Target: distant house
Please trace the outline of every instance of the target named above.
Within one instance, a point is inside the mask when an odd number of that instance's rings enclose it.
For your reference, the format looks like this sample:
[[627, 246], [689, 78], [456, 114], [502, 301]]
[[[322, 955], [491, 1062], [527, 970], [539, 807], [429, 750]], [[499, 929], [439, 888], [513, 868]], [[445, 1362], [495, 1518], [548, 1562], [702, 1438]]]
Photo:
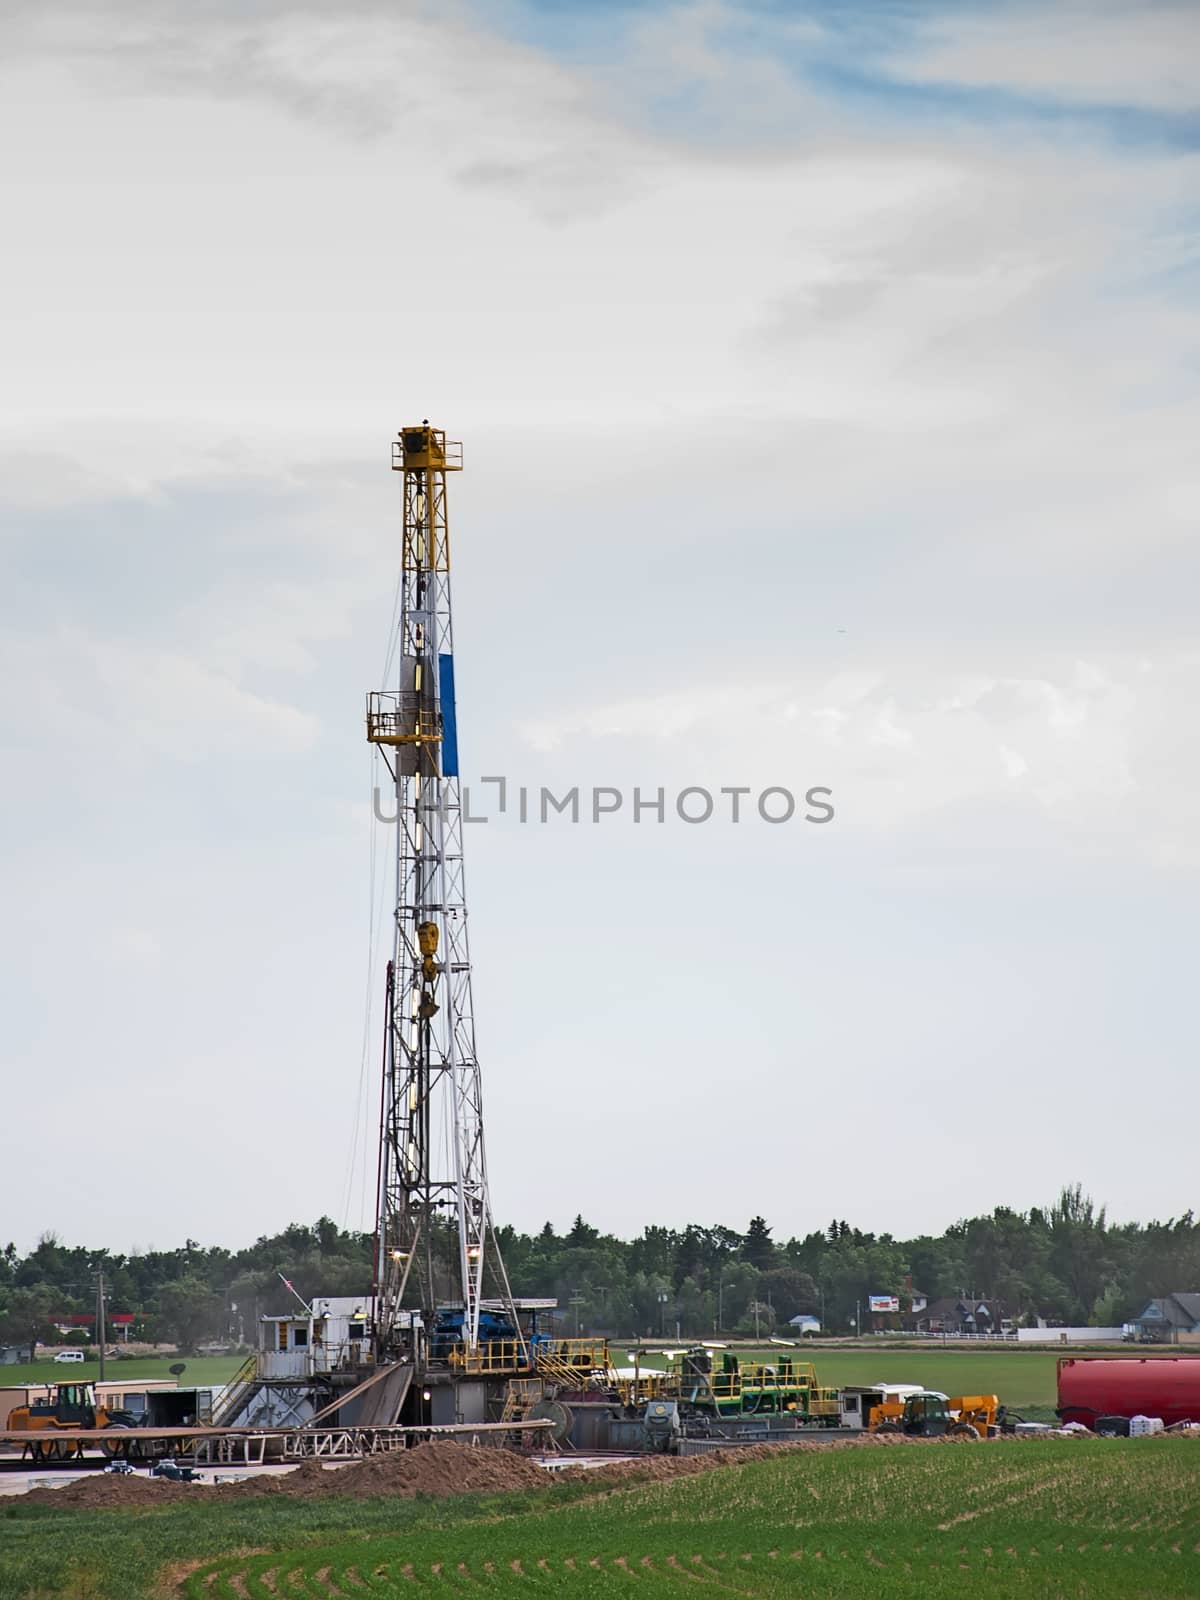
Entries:
[[1177, 1292], [1150, 1300], [1139, 1316], [1132, 1319], [1130, 1324], [1136, 1331], [1136, 1336], [1144, 1342], [1171, 1343], [1200, 1341], [1200, 1292]]
[[818, 1334], [822, 1331], [820, 1320], [812, 1314], [799, 1314], [788, 1320], [788, 1326], [801, 1336]]
[[884, 1293], [869, 1295], [863, 1309], [865, 1313], [863, 1328], [876, 1333], [886, 1332], [912, 1331], [915, 1325], [913, 1319], [928, 1305], [928, 1296], [921, 1290], [915, 1287], [912, 1274], [905, 1274], [899, 1293]]
[[915, 1331], [953, 1335], [976, 1334], [1002, 1337], [1010, 1332], [1012, 1321], [1009, 1308], [998, 1300], [959, 1296], [946, 1296], [929, 1303], [911, 1318]]

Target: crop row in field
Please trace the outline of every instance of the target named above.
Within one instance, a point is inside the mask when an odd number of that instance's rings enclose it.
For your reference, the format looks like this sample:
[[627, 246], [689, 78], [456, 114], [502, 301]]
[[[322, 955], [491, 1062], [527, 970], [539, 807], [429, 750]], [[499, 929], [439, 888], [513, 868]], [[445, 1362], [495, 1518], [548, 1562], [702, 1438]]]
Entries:
[[1200, 1448], [1187, 1442], [1150, 1441], [1137, 1446], [1063, 1442], [786, 1457], [605, 1495], [558, 1509], [436, 1529], [413, 1527], [400, 1537], [343, 1540], [210, 1562], [188, 1575], [182, 1587], [189, 1600], [264, 1600], [269, 1596], [321, 1597], [477, 1591], [522, 1592], [535, 1588], [583, 1596], [636, 1591], [647, 1596], [698, 1584], [743, 1595], [956, 1596], [981, 1583], [992, 1595], [1062, 1594], [1194, 1596], [1200, 1584]]
[[1097, 1553], [1085, 1543], [1076, 1548], [1005, 1547], [1002, 1551], [976, 1541], [947, 1552], [944, 1559], [922, 1550], [915, 1559], [889, 1549], [802, 1548], [790, 1551], [656, 1554], [501, 1560], [413, 1563], [404, 1549], [385, 1545], [367, 1556], [343, 1546], [319, 1552], [308, 1561], [262, 1555], [249, 1565], [244, 1558], [203, 1571], [203, 1589], [188, 1585], [185, 1593], [220, 1600], [272, 1600], [282, 1592], [299, 1600], [337, 1600], [367, 1592], [380, 1596], [411, 1594], [414, 1590], [461, 1594], [466, 1590], [528, 1592], [531, 1588], [583, 1597], [628, 1594], [632, 1579], [644, 1596], [678, 1591], [682, 1582], [767, 1600], [801, 1594], [843, 1596], [848, 1600], [907, 1595], [953, 1600], [977, 1585], [998, 1596], [1068, 1594], [1104, 1597], [1153, 1594], [1166, 1600], [1195, 1597], [1194, 1574], [1164, 1570], [1155, 1550], [1131, 1544]]
[[10, 1502], [0, 1510], [0, 1594], [7, 1600], [125, 1600], [170, 1594], [182, 1600], [256, 1600], [269, 1595], [341, 1600], [414, 1593], [555, 1591], [582, 1596], [627, 1592], [632, 1583], [643, 1596], [700, 1585], [745, 1596], [795, 1595], [951, 1597], [983, 1583], [991, 1595], [1149, 1596], [1173, 1600], [1200, 1595], [1200, 1445], [1183, 1438], [1134, 1441], [1029, 1441], [788, 1454], [686, 1477], [597, 1491], [594, 1481], [553, 1481], [528, 1493], [429, 1500], [266, 1497], [223, 1504], [209, 1499], [148, 1510], [74, 1511]]

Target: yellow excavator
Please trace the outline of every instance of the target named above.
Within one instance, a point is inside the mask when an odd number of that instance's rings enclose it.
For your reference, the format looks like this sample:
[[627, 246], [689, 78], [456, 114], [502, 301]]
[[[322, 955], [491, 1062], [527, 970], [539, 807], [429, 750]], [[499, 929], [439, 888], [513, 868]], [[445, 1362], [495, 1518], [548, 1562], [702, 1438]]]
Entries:
[[938, 1393], [923, 1392], [909, 1395], [902, 1400], [886, 1401], [875, 1406], [870, 1415], [869, 1432], [900, 1433], [914, 1437], [929, 1437], [943, 1435], [984, 1439], [1002, 1422], [1004, 1411], [996, 1395], [975, 1395], [948, 1398]]
[[[8, 1418], [8, 1431], [33, 1435], [24, 1449], [36, 1461], [69, 1459], [83, 1454], [84, 1442], [70, 1436], [84, 1429], [126, 1429], [136, 1425], [137, 1420], [133, 1413], [123, 1410], [110, 1410], [96, 1402], [95, 1390], [91, 1383], [64, 1383], [55, 1386], [50, 1395], [13, 1409]], [[111, 1446], [101, 1442], [101, 1448], [110, 1456], [118, 1454], [124, 1441], [115, 1434]]]

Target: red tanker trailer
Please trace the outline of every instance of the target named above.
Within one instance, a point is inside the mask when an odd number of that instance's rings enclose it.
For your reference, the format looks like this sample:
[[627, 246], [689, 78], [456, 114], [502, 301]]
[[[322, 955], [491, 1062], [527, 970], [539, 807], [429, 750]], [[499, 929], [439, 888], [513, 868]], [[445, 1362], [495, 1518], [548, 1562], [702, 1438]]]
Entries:
[[1160, 1417], [1166, 1426], [1185, 1421], [1200, 1422], [1200, 1357], [1132, 1358], [1064, 1358], [1058, 1360], [1058, 1412], [1063, 1422], [1078, 1422], [1092, 1428], [1098, 1416], [1141, 1416]]

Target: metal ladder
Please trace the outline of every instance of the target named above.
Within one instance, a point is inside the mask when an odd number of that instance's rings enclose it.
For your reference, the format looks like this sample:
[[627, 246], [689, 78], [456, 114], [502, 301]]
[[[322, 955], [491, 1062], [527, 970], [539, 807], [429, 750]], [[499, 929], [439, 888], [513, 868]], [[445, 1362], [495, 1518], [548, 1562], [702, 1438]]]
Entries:
[[211, 1426], [223, 1426], [230, 1418], [235, 1418], [249, 1397], [258, 1379], [256, 1354], [252, 1353], [246, 1360], [229, 1383], [212, 1411]]
[[514, 1422], [522, 1420], [529, 1408], [543, 1398], [544, 1387], [541, 1379], [510, 1379], [507, 1387], [504, 1406], [500, 1419], [502, 1423]]

